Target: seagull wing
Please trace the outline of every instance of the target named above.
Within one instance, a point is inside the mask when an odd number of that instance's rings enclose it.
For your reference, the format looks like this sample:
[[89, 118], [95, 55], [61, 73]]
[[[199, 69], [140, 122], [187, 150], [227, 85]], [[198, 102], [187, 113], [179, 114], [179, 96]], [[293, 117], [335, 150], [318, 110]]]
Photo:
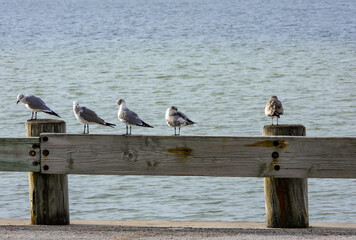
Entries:
[[45, 112], [52, 112], [52, 110], [48, 107], [46, 105], [41, 99], [33, 95], [26, 95], [25, 98], [27, 105], [32, 109], [41, 110]]
[[191, 125], [195, 123], [195, 122], [191, 120], [183, 113], [179, 111], [178, 110], [177, 115], [179, 116], [178, 120], [179, 118], [179, 121], [183, 121], [183, 125]]
[[97, 114], [93, 111], [85, 107], [81, 107], [81, 109], [78, 114], [83, 119], [88, 122], [96, 123], [105, 125], [105, 121], [101, 118], [97, 116]]

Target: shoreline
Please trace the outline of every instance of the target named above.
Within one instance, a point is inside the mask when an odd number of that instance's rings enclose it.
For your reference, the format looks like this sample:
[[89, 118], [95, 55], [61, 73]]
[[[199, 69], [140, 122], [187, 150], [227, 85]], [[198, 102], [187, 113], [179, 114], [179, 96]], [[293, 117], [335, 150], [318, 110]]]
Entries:
[[309, 228], [303, 228], [299, 229], [293, 228], [289, 229], [271, 228], [267, 228], [265, 222], [207, 222], [151, 221], [128, 221], [94, 220], [71, 220], [71, 225], [30, 225], [30, 219], [0, 219], [0, 233], [1, 239], [178, 239], [228, 239], [299, 239], [302, 237], [312, 239], [355, 239], [356, 235], [356, 223], [311, 223]]

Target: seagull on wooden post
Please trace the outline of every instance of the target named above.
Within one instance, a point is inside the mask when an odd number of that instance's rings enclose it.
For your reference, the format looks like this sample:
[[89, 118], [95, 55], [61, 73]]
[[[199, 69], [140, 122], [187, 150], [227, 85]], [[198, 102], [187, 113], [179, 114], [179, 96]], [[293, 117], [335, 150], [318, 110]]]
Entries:
[[38, 97], [34, 95], [28, 94], [26, 95], [22, 94], [18, 94], [17, 99], [17, 104], [20, 102], [24, 104], [30, 111], [31, 109], [31, 120], [37, 119], [37, 112], [42, 112], [59, 117], [60, 117], [58, 114], [53, 111]]
[[273, 118], [277, 118], [277, 126], [278, 124], [278, 118], [280, 118], [280, 115], [283, 115], [284, 111], [282, 104], [278, 99], [277, 96], [271, 96], [270, 100], [266, 103], [265, 110], [265, 115], [271, 117], [272, 119], [272, 126], [273, 124]]

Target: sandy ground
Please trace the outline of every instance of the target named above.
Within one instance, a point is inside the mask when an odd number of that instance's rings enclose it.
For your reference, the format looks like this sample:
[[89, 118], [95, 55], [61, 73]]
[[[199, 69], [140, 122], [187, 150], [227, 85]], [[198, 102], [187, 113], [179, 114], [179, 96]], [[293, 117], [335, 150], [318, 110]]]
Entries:
[[265, 227], [265, 223], [241, 222], [176, 222], [154, 221], [90, 221], [72, 220], [71, 225], [65, 226], [31, 226], [29, 220], [0, 219], [0, 239], [103, 239], [121, 240], [132, 239], [175, 239], [179, 240], [188, 239], [208, 239], [215, 240], [246, 239], [246, 240], [277, 239], [356, 239], [356, 223], [312, 223], [310, 228], [304, 229], [270, 229]]

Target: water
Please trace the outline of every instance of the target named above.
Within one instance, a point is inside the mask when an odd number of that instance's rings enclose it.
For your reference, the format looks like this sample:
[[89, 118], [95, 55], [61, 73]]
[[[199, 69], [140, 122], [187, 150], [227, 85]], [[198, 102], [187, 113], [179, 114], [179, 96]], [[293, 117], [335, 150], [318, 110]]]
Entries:
[[[211, 135], [250, 136], [261, 135], [262, 126], [271, 123], [264, 115], [264, 105], [271, 95], [277, 95], [284, 104], [285, 114], [279, 121], [284, 124], [302, 124], [306, 126], [308, 136], [356, 136], [356, 18], [356, 4], [353, 0], [335, 1], [230, 1], [226, 0], [186, 1], [153, 0], [145, 1], [86, 1], [82, 0], [42, 1], [0, 1], [0, 96], [3, 108], [0, 114], [0, 137], [24, 137], [25, 131], [24, 124], [31, 114], [22, 104], [15, 105], [17, 93], [31, 93], [39, 96], [67, 122], [67, 133], [82, 133], [82, 126], [76, 121], [72, 112], [72, 102], [77, 99], [80, 104], [92, 108], [105, 120], [118, 124], [115, 129], [93, 126], [90, 132], [120, 134], [125, 132], [124, 125], [118, 122], [116, 100], [124, 97], [129, 107], [155, 128], [133, 128], [133, 134], [168, 135], [174, 132], [164, 121], [165, 109], [174, 104], [199, 124], [195, 127], [183, 128], [182, 135]], [[70, 175], [69, 182], [71, 219], [199, 220], [204, 221], [265, 221], [263, 179], [250, 178], [165, 177], [129, 176], [100, 176]], [[309, 179], [309, 203], [310, 221], [339, 222], [356, 222], [356, 179]], [[28, 184], [27, 173], [1, 173], [0, 213], [2, 218], [29, 218]]]

